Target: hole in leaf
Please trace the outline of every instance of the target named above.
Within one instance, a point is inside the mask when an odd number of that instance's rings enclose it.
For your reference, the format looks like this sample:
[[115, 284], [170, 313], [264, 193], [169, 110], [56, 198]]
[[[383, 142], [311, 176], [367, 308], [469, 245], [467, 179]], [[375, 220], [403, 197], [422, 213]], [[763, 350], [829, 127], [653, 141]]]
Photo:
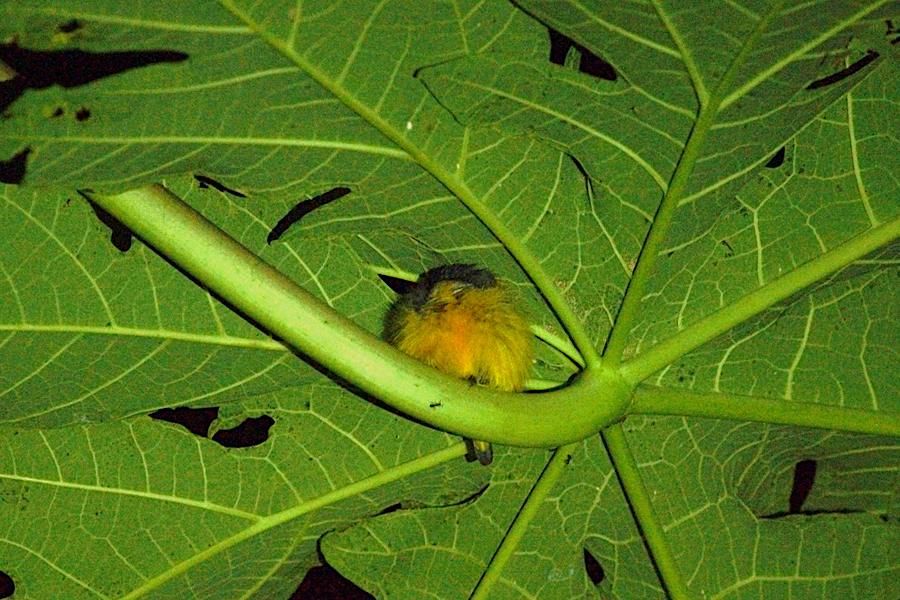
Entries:
[[111, 230], [111, 235], [110, 240], [116, 249], [122, 252], [127, 252], [130, 248], [132, 244], [133, 232], [116, 218], [101, 207], [88, 199], [88, 201], [98, 219]]
[[552, 28], [548, 28], [551, 43], [550, 62], [560, 65], [565, 66], [570, 50], [574, 48], [579, 53], [579, 60], [578, 71], [608, 81], [616, 81], [617, 77], [616, 71], [612, 65], [585, 47]]
[[187, 429], [192, 433], [201, 437], [207, 437], [210, 425], [218, 417], [218, 407], [213, 407], [197, 409], [184, 407], [168, 408], [161, 409], [150, 414], [149, 417], [151, 418], [181, 425]]
[[781, 147], [765, 165], [766, 168], [777, 168], [781, 166], [784, 162], [786, 150], [785, 147]]
[[375, 600], [373, 597], [342, 576], [333, 568], [327, 565], [312, 567], [306, 574], [304, 579], [290, 600]]
[[71, 88], [134, 69], [160, 63], [173, 63], [185, 61], [189, 56], [181, 52], [160, 50], [105, 52], [101, 53], [73, 49], [48, 51], [24, 49], [14, 42], [0, 44], [0, 59], [17, 75], [0, 85], [0, 111], [4, 110], [29, 89], [44, 89], [54, 85]]
[[200, 183], [200, 189], [214, 188], [218, 191], [242, 198], [246, 198], [246, 195], [230, 188], [219, 182], [209, 177], [202, 175], [194, 175], [195, 180]]
[[27, 161], [27, 156], [31, 153], [31, 148], [25, 148], [8, 160], [0, 161], [0, 183], [9, 184], [20, 184], [23, 180], [26, 173]]
[[796, 463], [794, 473], [793, 483], [791, 493], [789, 499], [789, 514], [796, 514], [801, 512], [803, 505], [812, 489], [814, 483], [817, 465], [816, 460], [803, 460]]
[[588, 576], [592, 583], [596, 586], [602, 583], [605, 578], [605, 572], [600, 563], [587, 549], [583, 549], [583, 554], [585, 569]]
[[220, 430], [215, 433], [212, 439], [216, 442], [225, 447], [250, 447], [262, 444], [269, 438], [269, 430], [274, 424], [274, 419], [268, 415], [264, 415], [259, 417], [249, 418], [245, 420], [239, 425], [231, 429], [225, 430]]
[[89, 119], [91, 115], [91, 113], [89, 109], [85, 107], [81, 107], [76, 110], [75, 115], [75, 119], [79, 122], [83, 122]]
[[13, 580], [11, 576], [4, 572], [0, 570], [0, 598], [8, 598], [12, 596], [15, 590], [15, 585]]
[[288, 212], [276, 225], [270, 232], [266, 240], [270, 244], [280, 238], [288, 229], [292, 225], [314, 210], [319, 208], [350, 193], [351, 189], [344, 187], [337, 187], [328, 191], [313, 198], [301, 201]]
[[851, 76], [861, 70], [880, 56], [878, 52], [869, 50], [863, 57], [847, 67], [831, 75], [814, 81], [807, 86], [806, 90], [811, 90], [826, 87], [839, 82]]

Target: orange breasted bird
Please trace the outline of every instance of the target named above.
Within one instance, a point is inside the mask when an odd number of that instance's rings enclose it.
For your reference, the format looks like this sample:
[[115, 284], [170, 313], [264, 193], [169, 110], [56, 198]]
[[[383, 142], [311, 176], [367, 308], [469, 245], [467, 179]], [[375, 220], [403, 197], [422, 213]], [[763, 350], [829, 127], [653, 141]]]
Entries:
[[[533, 352], [532, 335], [527, 321], [514, 298], [490, 271], [478, 268], [471, 264], [450, 264], [434, 268], [420, 275], [417, 282], [389, 283], [400, 295], [388, 312], [385, 321], [384, 338], [401, 351], [449, 375], [505, 391], [522, 391], [531, 368]], [[491, 443], [474, 440], [473, 445], [476, 457], [483, 466], [490, 464], [493, 457]]]

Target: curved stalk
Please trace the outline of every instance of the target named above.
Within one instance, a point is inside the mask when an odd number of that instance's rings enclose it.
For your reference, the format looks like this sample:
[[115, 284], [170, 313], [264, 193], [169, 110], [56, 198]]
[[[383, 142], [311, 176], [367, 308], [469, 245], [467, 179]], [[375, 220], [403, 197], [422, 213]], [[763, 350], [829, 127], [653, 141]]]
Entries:
[[499, 392], [451, 378], [407, 356], [339, 314], [237, 242], [165, 188], [157, 185], [112, 196], [89, 196], [92, 200], [113, 215], [151, 246], [274, 335], [339, 376], [408, 415], [439, 428], [472, 438], [516, 446], [553, 447], [583, 439], [624, 414], [630, 392], [616, 372], [592, 368], [566, 388], [541, 394]]

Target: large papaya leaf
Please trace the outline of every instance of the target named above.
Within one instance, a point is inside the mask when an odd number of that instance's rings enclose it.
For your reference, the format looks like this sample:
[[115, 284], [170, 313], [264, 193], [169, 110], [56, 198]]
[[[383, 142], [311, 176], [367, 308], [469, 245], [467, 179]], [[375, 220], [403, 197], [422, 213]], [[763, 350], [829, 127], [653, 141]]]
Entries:
[[[900, 420], [897, 240], [900, 222], [897, 2], [439, 2], [255, 3], [236, 0], [127, 3], [59, 0], [2, 3], [0, 159], [0, 436], [0, 568], [20, 598], [286, 598], [319, 555], [378, 598], [882, 598], [891, 595], [900, 562], [897, 455]], [[376, 274], [411, 275], [442, 262], [479, 262], [511, 283], [541, 336], [530, 395], [502, 395], [451, 381], [405, 360], [376, 339], [393, 294]], [[156, 410], [179, 406], [218, 407], [219, 420], [206, 437], [147, 417]], [[235, 449], [210, 438], [254, 416], [271, 424], [265, 439]], [[466, 462], [459, 434], [495, 441], [497, 459], [488, 469]], [[581, 55], [605, 63], [603, 79], [573, 68]]]

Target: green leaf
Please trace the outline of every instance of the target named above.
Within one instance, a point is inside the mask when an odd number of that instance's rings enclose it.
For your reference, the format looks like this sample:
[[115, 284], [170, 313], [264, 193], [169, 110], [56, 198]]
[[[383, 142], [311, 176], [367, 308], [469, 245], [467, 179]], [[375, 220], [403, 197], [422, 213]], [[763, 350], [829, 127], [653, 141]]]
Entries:
[[[16, 585], [16, 598], [287, 598], [319, 555], [377, 598], [798, 598], [885, 598], [899, 568], [897, 437], [900, 433], [898, 254], [900, 232], [898, 2], [615, 3], [521, 2], [254, 3], [237, 0], [125, 3], [58, 0], [1, 5], [3, 100], [0, 143], [0, 511], [0, 568]], [[394, 295], [377, 275], [410, 276], [450, 261], [479, 263], [506, 280], [527, 309], [540, 339], [529, 395], [502, 394], [448, 379], [403, 357], [376, 339]], [[610, 65], [616, 80], [600, 79], [550, 61], [549, 26]], [[163, 407], [217, 408], [207, 437], [148, 417]], [[336, 188], [351, 192], [308, 212], [270, 244], [268, 234], [294, 206]], [[247, 447], [225, 447], [217, 434], [263, 416], [272, 425]], [[496, 459], [489, 469], [465, 461], [461, 435], [494, 442]], [[798, 464], [815, 465], [811, 490], [794, 483]]]

